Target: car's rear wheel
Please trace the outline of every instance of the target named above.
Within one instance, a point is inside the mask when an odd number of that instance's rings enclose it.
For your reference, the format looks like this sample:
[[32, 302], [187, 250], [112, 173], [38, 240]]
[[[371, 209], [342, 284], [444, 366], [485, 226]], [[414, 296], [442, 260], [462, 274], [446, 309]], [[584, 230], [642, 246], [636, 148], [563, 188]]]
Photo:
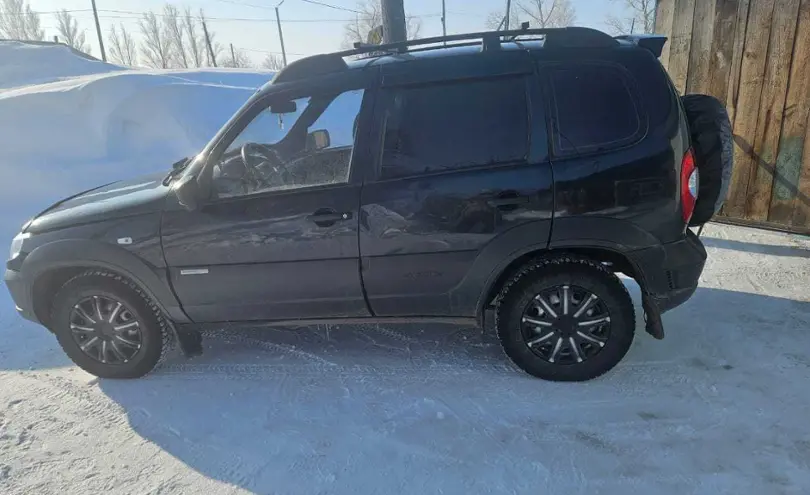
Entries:
[[496, 325], [500, 341], [507, 356], [520, 368], [533, 376], [554, 381], [584, 381], [600, 376], [614, 367], [626, 354], [632, 342], [635, 330], [635, 313], [632, 300], [622, 282], [602, 264], [583, 258], [560, 257], [536, 261], [523, 268], [507, 283], [500, 295], [496, 313]]
[[135, 378], [143, 376], [153, 370], [161, 360], [168, 346], [170, 334], [165, 320], [156, 306], [135, 284], [121, 276], [110, 272], [93, 270], [81, 274], [71, 279], [57, 292], [54, 301], [51, 326], [66, 354], [80, 367], [90, 373], [103, 378]]

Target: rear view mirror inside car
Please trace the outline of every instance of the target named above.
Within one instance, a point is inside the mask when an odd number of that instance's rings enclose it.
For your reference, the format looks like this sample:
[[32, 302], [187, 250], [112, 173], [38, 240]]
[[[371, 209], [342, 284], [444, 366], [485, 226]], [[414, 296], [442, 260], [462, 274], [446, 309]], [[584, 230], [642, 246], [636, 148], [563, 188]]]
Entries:
[[275, 102], [271, 105], [269, 109], [271, 113], [276, 114], [284, 114], [293, 113], [297, 111], [297, 106], [295, 101], [287, 100], [283, 100]]

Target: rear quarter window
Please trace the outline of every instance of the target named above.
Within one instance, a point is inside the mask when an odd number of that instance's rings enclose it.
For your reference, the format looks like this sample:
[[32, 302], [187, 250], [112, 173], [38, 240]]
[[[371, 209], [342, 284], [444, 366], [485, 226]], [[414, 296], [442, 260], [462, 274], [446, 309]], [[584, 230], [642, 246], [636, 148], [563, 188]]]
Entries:
[[551, 94], [552, 143], [556, 156], [578, 155], [624, 147], [641, 140], [646, 130], [646, 120], [632, 79], [626, 71], [614, 65], [598, 64], [555, 65], [546, 71]]

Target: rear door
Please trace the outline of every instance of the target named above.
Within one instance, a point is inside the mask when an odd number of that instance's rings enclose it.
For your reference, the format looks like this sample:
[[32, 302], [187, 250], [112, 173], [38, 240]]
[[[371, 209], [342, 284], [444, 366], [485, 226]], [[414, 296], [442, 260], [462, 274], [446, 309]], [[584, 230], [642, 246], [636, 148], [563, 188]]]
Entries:
[[522, 52], [503, 52], [383, 66], [383, 86], [376, 107], [376, 121], [381, 122], [377, 167], [362, 189], [359, 231], [362, 277], [372, 312], [378, 316], [473, 316], [477, 294], [461, 302], [453, 293], [471, 277], [482, 278], [470, 271], [493, 266], [489, 263], [475, 263], [484, 248], [505, 232], [525, 224], [533, 224], [538, 236], [547, 244], [551, 226], [553, 181], [547, 154], [547, 142], [543, 114], [537, 113], [540, 89], [533, 74], [530, 59]]

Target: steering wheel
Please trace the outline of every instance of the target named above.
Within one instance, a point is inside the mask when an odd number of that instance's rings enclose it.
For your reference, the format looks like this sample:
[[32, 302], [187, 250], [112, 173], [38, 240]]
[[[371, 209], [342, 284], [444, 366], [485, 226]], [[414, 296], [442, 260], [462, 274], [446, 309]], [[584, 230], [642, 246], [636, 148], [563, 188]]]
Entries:
[[241, 149], [241, 156], [247, 172], [249, 181], [251, 181], [256, 189], [283, 185], [288, 183], [289, 174], [284, 163], [274, 150], [266, 146], [256, 143], [245, 143]]

